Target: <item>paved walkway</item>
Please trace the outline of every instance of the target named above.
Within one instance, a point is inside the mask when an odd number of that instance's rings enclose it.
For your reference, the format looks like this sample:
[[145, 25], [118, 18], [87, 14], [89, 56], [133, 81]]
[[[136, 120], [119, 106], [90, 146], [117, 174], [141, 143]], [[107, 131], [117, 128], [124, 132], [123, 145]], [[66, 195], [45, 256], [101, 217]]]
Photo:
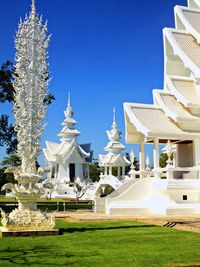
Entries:
[[94, 213], [93, 211], [85, 210], [80, 210], [76, 211], [56, 212], [56, 218], [64, 218], [64, 220], [69, 221], [86, 221], [84, 222], [93, 221], [110, 221], [121, 220], [140, 221], [156, 225], [163, 226], [170, 228], [176, 228], [176, 229], [192, 231], [196, 232], [200, 232], [200, 216], [196, 215], [184, 216], [138, 216], [122, 215], [124, 216], [116, 215], [106, 215], [102, 213]]

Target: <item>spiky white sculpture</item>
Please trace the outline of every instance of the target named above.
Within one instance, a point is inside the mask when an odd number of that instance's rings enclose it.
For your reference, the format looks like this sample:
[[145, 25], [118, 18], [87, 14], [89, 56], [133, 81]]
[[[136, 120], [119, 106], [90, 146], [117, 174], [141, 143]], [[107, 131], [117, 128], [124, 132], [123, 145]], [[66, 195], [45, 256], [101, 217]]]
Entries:
[[19, 208], [10, 213], [9, 216], [4, 213], [2, 223], [9, 229], [50, 229], [54, 227], [54, 221], [53, 217], [38, 210], [36, 202], [38, 198], [43, 193], [43, 189], [37, 186], [41, 178], [36, 169], [36, 159], [40, 150], [40, 140], [43, 129], [42, 123], [46, 113], [47, 107], [45, 100], [47, 95], [48, 79], [48, 67], [47, 60], [48, 54], [47, 50], [50, 39], [47, 35], [47, 23], [43, 26], [41, 17], [40, 20], [36, 13], [35, 0], [32, 0], [32, 7], [29, 16], [26, 16], [25, 21], [20, 21], [15, 41], [16, 51], [16, 72], [14, 85], [15, 93], [14, 114], [16, 121], [16, 127], [18, 142], [18, 154], [21, 159], [21, 167], [17, 170], [12, 171], [18, 183], [17, 185], [5, 185], [10, 188], [19, 202]]

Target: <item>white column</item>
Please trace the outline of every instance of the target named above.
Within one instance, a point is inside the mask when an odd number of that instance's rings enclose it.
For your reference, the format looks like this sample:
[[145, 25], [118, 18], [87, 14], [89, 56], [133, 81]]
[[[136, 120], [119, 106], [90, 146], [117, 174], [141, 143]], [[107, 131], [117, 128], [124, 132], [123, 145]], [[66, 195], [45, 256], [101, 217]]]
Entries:
[[[141, 142], [140, 145], [139, 159], [140, 167], [140, 173], [142, 170], [142, 173], [145, 169], [144, 153], [144, 142]], [[140, 178], [143, 178], [144, 176], [141, 172], [140, 174]]]
[[107, 175], [107, 166], [105, 166], [104, 169], [104, 175]]
[[119, 180], [120, 178], [120, 167], [118, 165], [117, 170], [117, 174]]
[[125, 166], [123, 166], [122, 169], [122, 176], [125, 177]]
[[158, 138], [155, 138], [154, 141], [154, 147], [153, 152], [154, 164], [155, 176], [156, 178], [160, 178], [159, 173], [158, 174], [157, 170], [159, 167], [159, 155], [160, 157], [159, 150], [159, 142]]
[[89, 179], [90, 175], [90, 169], [88, 164], [87, 166], [87, 176]]
[[109, 175], [112, 175], [112, 166], [109, 166]]

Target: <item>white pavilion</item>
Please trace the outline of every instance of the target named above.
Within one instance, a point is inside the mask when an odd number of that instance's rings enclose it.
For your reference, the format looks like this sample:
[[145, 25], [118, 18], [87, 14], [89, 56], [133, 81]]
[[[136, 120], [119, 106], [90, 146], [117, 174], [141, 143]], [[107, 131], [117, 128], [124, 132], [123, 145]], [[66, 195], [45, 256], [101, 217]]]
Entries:
[[[124, 107], [126, 131], [126, 142], [130, 144], [138, 144], [140, 148], [139, 158], [140, 166], [140, 178], [130, 180], [108, 196], [103, 198], [96, 198], [95, 211], [103, 211], [107, 214], [161, 214], [165, 215], [176, 214], [200, 214], [200, 0], [188, 0], [188, 7], [177, 6], [174, 8], [176, 29], [166, 28], [163, 31], [164, 47], [164, 85], [162, 90], [153, 89], [153, 104], [124, 103]], [[159, 161], [160, 145], [167, 144], [169, 155], [171, 154], [170, 147], [174, 150], [174, 162], [170, 165], [170, 160], [165, 168], [160, 168]], [[145, 176], [145, 161], [144, 148], [145, 144], [152, 144], [154, 165], [151, 176]]]
[[[116, 111], [114, 107], [113, 112], [113, 119], [112, 128], [110, 131], [106, 131], [109, 141], [105, 148], [103, 149], [108, 153], [104, 155], [102, 154], [99, 155], [99, 164], [104, 170], [100, 177], [100, 180], [98, 184], [101, 189], [103, 189], [103, 195], [107, 194], [110, 190], [117, 189], [125, 180], [129, 178], [128, 176], [127, 178], [125, 171], [126, 167], [131, 165], [131, 163], [127, 158], [122, 152], [125, 148], [125, 146], [120, 142], [122, 134], [122, 133], [118, 128], [116, 121]], [[101, 193], [98, 188], [96, 193]]]
[[63, 127], [61, 132], [57, 135], [61, 138], [59, 143], [57, 143], [46, 141], [46, 148], [43, 149], [44, 155], [48, 165], [51, 171], [50, 171], [48, 179], [45, 181], [52, 183], [55, 187], [56, 190], [53, 193], [52, 197], [73, 197], [73, 190], [70, 190], [70, 185], [72, 185], [76, 179], [83, 180], [89, 178], [89, 166], [92, 161], [92, 152], [90, 148], [90, 144], [79, 145], [77, 141], [77, 137], [81, 134], [75, 127], [76, 123], [77, 123], [73, 117], [73, 113], [72, 108], [70, 102], [70, 94], [69, 92], [68, 101], [68, 105], [66, 111], [64, 111], [65, 119], [62, 124]]

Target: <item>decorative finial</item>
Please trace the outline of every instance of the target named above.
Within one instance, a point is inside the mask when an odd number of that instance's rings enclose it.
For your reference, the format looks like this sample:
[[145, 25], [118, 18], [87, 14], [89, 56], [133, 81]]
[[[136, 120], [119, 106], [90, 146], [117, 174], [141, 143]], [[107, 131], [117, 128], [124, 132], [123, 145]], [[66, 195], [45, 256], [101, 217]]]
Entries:
[[112, 127], [115, 131], [117, 129], [116, 118], [116, 109], [114, 106], [113, 111], [113, 122]]
[[150, 165], [150, 160], [148, 154], [147, 154], [145, 162], [146, 164], [146, 171], [149, 172], [151, 170]]
[[70, 107], [70, 92], [68, 92], [68, 107]]
[[113, 111], [113, 123], [116, 123], [116, 108], [114, 106]]
[[130, 153], [130, 157], [131, 163], [134, 163], [135, 159], [135, 155], [133, 149], [132, 149]]
[[32, 13], [34, 13], [35, 15], [36, 11], [36, 4], [35, 0], [32, 0], [31, 9], [32, 9]]

